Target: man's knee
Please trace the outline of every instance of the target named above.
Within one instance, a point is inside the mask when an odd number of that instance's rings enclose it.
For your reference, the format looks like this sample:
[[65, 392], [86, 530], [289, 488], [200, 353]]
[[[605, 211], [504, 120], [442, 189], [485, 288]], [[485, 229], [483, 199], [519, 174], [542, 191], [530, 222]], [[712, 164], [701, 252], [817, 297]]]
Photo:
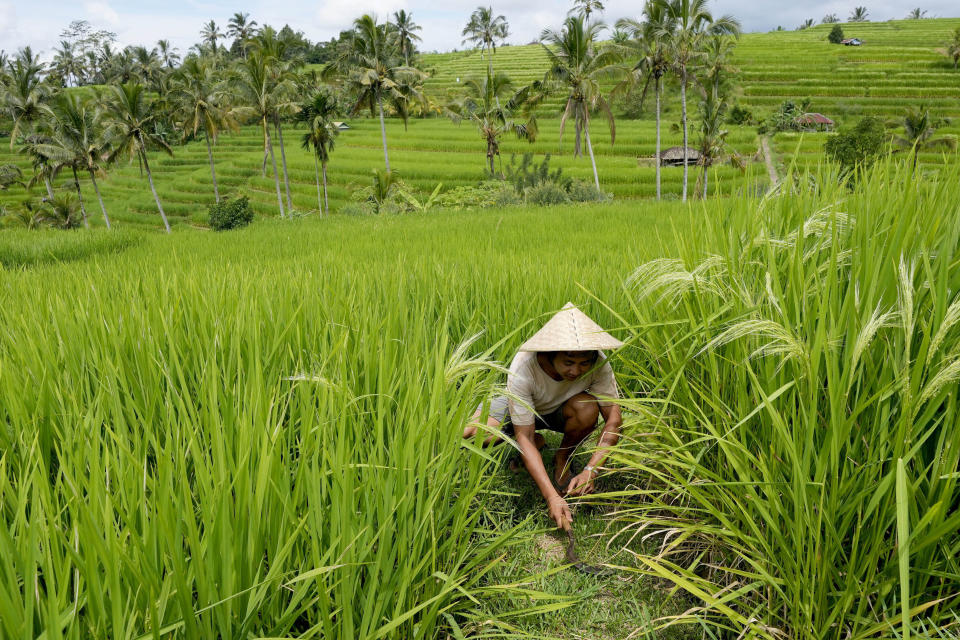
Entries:
[[564, 413], [565, 417], [568, 421], [572, 419], [576, 423], [574, 426], [581, 430], [592, 430], [597, 424], [599, 416], [599, 409], [597, 399], [592, 395], [585, 393], [581, 393], [574, 396], [567, 401], [564, 406]]

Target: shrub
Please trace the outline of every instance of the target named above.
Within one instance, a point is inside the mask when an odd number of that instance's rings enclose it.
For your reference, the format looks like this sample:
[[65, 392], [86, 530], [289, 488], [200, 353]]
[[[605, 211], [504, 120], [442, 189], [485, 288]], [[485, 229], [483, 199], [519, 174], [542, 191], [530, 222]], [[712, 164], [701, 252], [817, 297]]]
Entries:
[[523, 194], [529, 189], [545, 183], [555, 183], [565, 191], [569, 179], [563, 180], [562, 175], [562, 169], [558, 168], [551, 173], [549, 166], [551, 156], [548, 153], [540, 163], [533, 162], [533, 153], [524, 153], [518, 165], [515, 155], [511, 155], [510, 163], [506, 166], [505, 179], [512, 184], [518, 194]]
[[601, 190], [597, 189], [595, 185], [585, 181], [577, 179], [572, 179], [568, 185], [566, 191], [570, 201], [575, 202], [588, 202], [603, 201], [609, 199], [611, 196]]
[[210, 219], [209, 223], [212, 229], [219, 231], [228, 230], [245, 226], [253, 220], [254, 214], [247, 195], [234, 199], [225, 199], [218, 203], [210, 205]]
[[735, 105], [730, 111], [727, 119], [729, 123], [739, 125], [746, 125], [750, 124], [755, 120], [752, 112], [749, 108], [739, 105]]
[[559, 185], [553, 182], [544, 182], [527, 190], [527, 200], [532, 204], [543, 206], [562, 204], [568, 203], [570, 200], [565, 190]]
[[836, 44], [840, 44], [845, 37], [842, 27], [838, 24], [834, 24], [832, 29], [828, 36], [829, 42]]
[[882, 153], [886, 139], [886, 132], [883, 122], [873, 117], [863, 117], [852, 130], [844, 131], [831, 135], [827, 140], [824, 148], [827, 155], [841, 166], [845, 173], [850, 174], [858, 172], [869, 167]]

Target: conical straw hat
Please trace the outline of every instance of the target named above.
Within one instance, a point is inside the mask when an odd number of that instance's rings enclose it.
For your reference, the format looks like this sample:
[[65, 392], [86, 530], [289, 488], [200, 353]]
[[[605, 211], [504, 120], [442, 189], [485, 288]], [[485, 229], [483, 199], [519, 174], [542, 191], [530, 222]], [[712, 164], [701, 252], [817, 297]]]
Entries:
[[540, 330], [520, 347], [520, 351], [582, 351], [620, 348], [623, 343], [607, 333], [597, 324], [569, 301], [564, 307], [549, 320]]

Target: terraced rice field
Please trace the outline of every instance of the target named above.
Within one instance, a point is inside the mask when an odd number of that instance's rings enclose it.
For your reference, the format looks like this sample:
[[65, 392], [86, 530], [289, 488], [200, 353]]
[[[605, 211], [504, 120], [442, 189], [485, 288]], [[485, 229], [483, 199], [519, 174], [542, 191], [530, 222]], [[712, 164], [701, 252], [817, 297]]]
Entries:
[[[474, 128], [467, 123], [457, 125], [446, 119], [411, 119], [406, 130], [400, 121], [389, 121], [387, 128], [391, 164], [408, 186], [427, 194], [440, 182], [444, 190], [477, 183], [484, 178], [485, 146]], [[640, 158], [654, 155], [654, 124], [644, 121], [620, 121], [615, 145], [610, 146], [608, 132], [598, 127], [593, 135], [601, 187], [619, 199], [645, 198], [655, 195], [654, 166], [641, 165]], [[176, 148], [173, 158], [152, 154], [151, 165], [161, 200], [172, 223], [204, 224], [213, 195], [205, 144], [199, 142]], [[272, 173], [261, 175], [262, 139], [257, 127], [245, 127], [239, 134], [223, 135], [214, 151], [222, 193], [248, 193], [259, 214], [276, 215], [276, 194]], [[329, 194], [333, 211], [351, 201], [351, 193], [371, 183], [371, 169], [384, 166], [378, 121], [367, 118], [350, 119], [350, 129], [341, 133], [329, 167]], [[161, 222], [145, 179], [134, 164], [112, 169], [109, 177], [101, 182], [108, 213], [119, 222], [159, 226]], [[589, 158], [573, 158], [571, 130], [561, 148], [559, 137], [559, 120], [546, 118], [541, 123], [542, 136], [534, 144], [505, 137], [502, 147], [503, 163], [509, 163], [511, 154], [532, 151], [540, 158], [551, 153], [551, 167], [562, 167], [565, 175], [593, 182]], [[318, 209], [312, 155], [299, 148], [299, 131], [291, 127], [285, 133], [294, 208], [303, 212]], [[762, 166], [756, 163], [744, 175], [730, 167], [717, 167], [711, 181], [726, 193], [743, 188], [762, 177]], [[731, 140], [745, 155], [756, 152], [755, 133], [745, 126], [731, 134]], [[674, 168], [663, 172], [664, 193], [680, 194], [682, 169]], [[101, 223], [92, 187], [82, 180], [84, 195], [94, 222]], [[0, 194], [0, 205], [12, 205], [23, 197], [23, 190], [15, 188]], [[0, 164], [14, 159], [28, 172], [28, 163], [3, 149]], [[679, 135], [667, 133], [664, 145], [679, 144]]]
[[[866, 114], [893, 120], [909, 105], [927, 104], [935, 117], [953, 119], [940, 133], [960, 135], [960, 74], [935, 50], [959, 24], [960, 18], [842, 25], [847, 35], [865, 39], [864, 47], [854, 48], [828, 44], [826, 25], [802, 31], [743, 35], [734, 57], [740, 72], [739, 102], [751, 108], [757, 117], [764, 117], [784, 100], [812, 99], [812, 108], [847, 126]], [[444, 190], [477, 183], [484, 175], [484, 144], [473, 127], [439, 118], [412, 119], [407, 127], [392, 119], [387, 125], [391, 162], [408, 186], [428, 194], [440, 182]], [[654, 167], [646, 161], [654, 154], [655, 129], [653, 121], [619, 119], [615, 144], [610, 146], [608, 131], [597, 120], [592, 131], [602, 188], [620, 199], [647, 198], [655, 194]], [[176, 149], [173, 159], [154, 154], [152, 161], [161, 198], [174, 223], [204, 224], [212, 194], [204, 144], [195, 143]], [[249, 193], [259, 214], [274, 215], [277, 205], [272, 175], [261, 176], [262, 146], [258, 129], [249, 126], [237, 134], [222, 137], [216, 151], [218, 177], [226, 193]], [[351, 194], [370, 182], [372, 169], [383, 165], [378, 124], [362, 115], [349, 120], [351, 129], [342, 133], [329, 168], [331, 206], [336, 210], [351, 201]], [[506, 137], [502, 145], [504, 163], [514, 154], [532, 151], [540, 158], [550, 152], [553, 167], [562, 167], [566, 175], [589, 181], [593, 178], [588, 159], [572, 157], [572, 130], [559, 140], [559, 113], [562, 97], [546, 101], [540, 121], [541, 136], [534, 145]], [[118, 222], [159, 227], [156, 209], [145, 182], [134, 166], [115, 168], [102, 184], [109, 212]], [[424, 55], [424, 66], [431, 74], [426, 87], [436, 105], [455, 95], [466, 78], [485, 74], [488, 61], [476, 50]], [[715, 184], [724, 193], [756, 190], [767, 175], [757, 153], [759, 145], [753, 126], [731, 127], [730, 142], [737, 151], [752, 160], [745, 175], [729, 167], [717, 167]], [[294, 209], [305, 211], [317, 209], [313, 158], [299, 148], [297, 130], [289, 126], [286, 135]], [[542, 77], [548, 63], [541, 45], [499, 47], [493, 59], [495, 69], [506, 71], [518, 86]], [[825, 133], [775, 135], [771, 144], [782, 171], [795, 157], [802, 165], [820, 162]], [[663, 132], [663, 147], [680, 144], [680, 136], [673, 128], [679, 119], [675, 91], [667, 95]], [[670, 167], [663, 172], [664, 192], [669, 197], [680, 194], [682, 169]], [[921, 164], [928, 169], [954, 162], [955, 154], [945, 158], [939, 150], [920, 153]], [[4, 147], [0, 148], [0, 163], [15, 162], [28, 171], [27, 162]], [[0, 206], [14, 204], [24, 196], [20, 188], [0, 193]], [[98, 221], [92, 191], [84, 184], [84, 193]]]

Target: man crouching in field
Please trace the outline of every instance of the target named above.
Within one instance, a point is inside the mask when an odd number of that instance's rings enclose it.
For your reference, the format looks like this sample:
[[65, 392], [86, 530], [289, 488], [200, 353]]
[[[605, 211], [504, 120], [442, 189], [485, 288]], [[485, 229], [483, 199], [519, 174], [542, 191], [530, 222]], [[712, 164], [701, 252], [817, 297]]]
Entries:
[[[563, 529], [569, 529], [572, 517], [568, 504], [548, 477], [540, 451], [545, 445], [544, 437], [535, 431], [546, 429], [562, 433], [563, 438], [555, 457], [554, 482], [567, 495], [582, 495], [592, 491], [596, 468], [617, 441], [622, 420], [618, 405], [608, 400], [618, 397], [613, 371], [599, 350], [618, 348], [623, 344], [609, 335], [571, 303], [567, 303], [544, 327], [522, 346], [511, 364], [507, 384], [509, 398], [502, 396], [492, 399], [487, 424], [500, 429], [505, 436], [514, 436], [521, 450], [523, 463], [548, 504], [550, 517]], [[596, 450], [583, 471], [572, 477], [568, 462], [571, 452], [597, 428], [600, 413], [605, 424]], [[468, 424], [463, 433], [464, 438], [474, 438], [479, 427]], [[496, 436], [490, 436], [484, 445], [503, 441]], [[482, 417], [479, 408], [473, 421]]]

